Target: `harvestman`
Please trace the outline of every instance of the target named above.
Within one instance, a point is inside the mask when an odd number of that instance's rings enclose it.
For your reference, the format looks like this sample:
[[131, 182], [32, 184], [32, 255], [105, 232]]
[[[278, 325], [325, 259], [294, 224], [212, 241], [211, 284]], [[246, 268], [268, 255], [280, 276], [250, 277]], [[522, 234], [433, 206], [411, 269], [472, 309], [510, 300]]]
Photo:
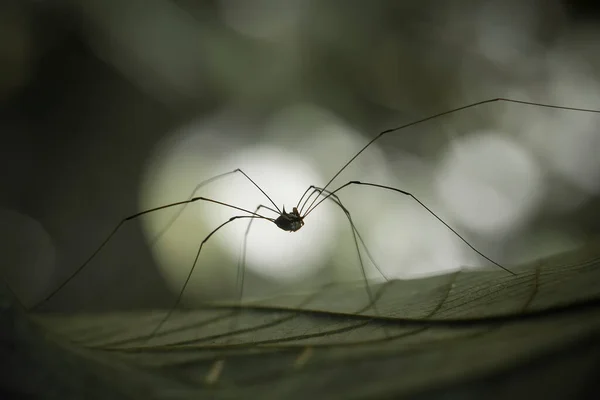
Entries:
[[[478, 250], [416, 197], [409, 192], [396, 188], [375, 183], [356, 181], [350, 181], [332, 190], [327, 190], [333, 182], [353, 161], [371, 145], [388, 133], [398, 131], [440, 117], [485, 104], [499, 101], [543, 108], [592, 113], [600, 113], [600, 110], [587, 109], [552, 105], [502, 98], [496, 98], [474, 103], [440, 113], [405, 124], [401, 126], [383, 131], [371, 140], [342, 166], [338, 172], [322, 187], [309, 186], [291, 212], [279, 208], [271, 198], [243, 171], [239, 169], [215, 176], [197, 185], [190, 197], [186, 200], [168, 204], [143, 211], [127, 217], [120, 221], [109, 235], [82, 265], [77, 268], [74, 272], [44, 299], [31, 309], [37, 308], [48, 301], [80, 273], [104, 247], [124, 224], [141, 216], [161, 210], [178, 206], [183, 206], [158, 235], [155, 241], [164, 233], [179, 216], [186, 205], [198, 201], [209, 202], [243, 212], [245, 215], [234, 216], [213, 229], [200, 243], [193, 263], [173, 306], [169, 310], [150, 335], [149, 340], [156, 334], [178, 306], [195, 268], [203, 246], [214, 234], [226, 225], [238, 219], [250, 219], [244, 241], [244, 257], [246, 240], [252, 221], [256, 219], [263, 219], [271, 222], [284, 231], [295, 232], [302, 228], [308, 215], [323, 202], [328, 199], [332, 200], [345, 214], [351, 226], [367, 293], [370, 300], [370, 307], [374, 307], [376, 313], [375, 301], [368, 284], [358, 243], [360, 241], [368, 256], [379, 271], [385, 277], [374, 262], [365, 244], [353, 223], [350, 213], [343, 205], [337, 194], [345, 188], [354, 185], [368, 186], [396, 192], [411, 198], [445, 226], [475, 252], [499, 268], [510, 274], [515, 275], [515, 273], [491, 259]], [[240, 173], [259, 190], [269, 201], [273, 208], [261, 204], [253, 211], [219, 201], [199, 196], [194, 197], [197, 191], [203, 186], [231, 174]], [[239, 301], [242, 297], [244, 268], [238, 266]], [[263, 208], [277, 214], [278, 218], [270, 218], [258, 213]]]

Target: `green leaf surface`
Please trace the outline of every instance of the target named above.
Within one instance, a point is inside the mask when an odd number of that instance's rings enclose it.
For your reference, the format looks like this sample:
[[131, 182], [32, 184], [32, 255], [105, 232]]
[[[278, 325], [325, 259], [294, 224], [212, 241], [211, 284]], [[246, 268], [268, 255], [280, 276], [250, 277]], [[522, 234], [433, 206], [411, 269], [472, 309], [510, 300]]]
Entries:
[[313, 293], [290, 294], [273, 298], [248, 300], [241, 308], [217, 303], [198, 309], [176, 311], [155, 337], [148, 337], [167, 311], [138, 311], [104, 314], [63, 314], [53, 313], [25, 315], [17, 309], [5, 307], [3, 317], [5, 326], [12, 326], [3, 343], [16, 342], [12, 360], [27, 360], [34, 376], [57, 393], [75, 393], [74, 398], [105, 398], [109, 392], [113, 398], [160, 398], [177, 399], [222, 398], [292, 399], [319, 398], [431, 398], [459, 396], [463, 398], [519, 398], [523, 397], [576, 398], [592, 387], [600, 360], [600, 256], [597, 241], [581, 249], [513, 268], [517, 276], [494, 270], [464, 272], [409, 281], [393, 281], [371, 287], [377, 298], [373, 308], [362, 284], [340, 284], [319, 288]]

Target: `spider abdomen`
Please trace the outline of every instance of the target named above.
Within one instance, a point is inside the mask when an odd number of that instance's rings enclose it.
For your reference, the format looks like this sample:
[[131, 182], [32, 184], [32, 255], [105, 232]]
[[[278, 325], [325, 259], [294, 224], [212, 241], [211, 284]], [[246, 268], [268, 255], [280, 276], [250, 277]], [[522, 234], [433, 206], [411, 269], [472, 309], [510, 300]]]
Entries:
[[285, 207], [283, 207], [283, 211], [280, 215], [274, 222], [279, 228], [285, 231], [294, 232], [300, 229], [304, 224], [303, 219], [300, 215], [296, 207], [294, 207], [292, 212], [288, 214], [285, 210]]

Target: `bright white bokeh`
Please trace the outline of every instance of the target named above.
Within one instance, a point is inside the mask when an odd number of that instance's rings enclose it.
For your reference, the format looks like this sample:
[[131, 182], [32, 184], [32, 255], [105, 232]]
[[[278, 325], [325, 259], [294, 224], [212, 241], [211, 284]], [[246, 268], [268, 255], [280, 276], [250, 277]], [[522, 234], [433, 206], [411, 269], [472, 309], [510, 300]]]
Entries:
[[[560, 106], [596, 109], [600, 101], [600, 93], [594, 60], [589, 58], [588, 54], [595, 54], [597, 32], [585, 29], [568, 31], [551, 45], [539, 42], [537, 36], [541, 21], [540, 14], [527, 5], [517, 14], [502, 3], [490, 3], [478, 9], [474, 32], [464, 37], [467, 43], [473, 39], [478, 47], [477, 54], [484, 57], [481, 61], [462, 65], [460, 94], [469, 101], [500, 97]], [[512, 138], [535, 159], [545, 176], [544, 181], [547, 188], [547, 197], [543, 200], [544, 210], [563, 214], [574, 211], [591, 198], [600, 192], [600, 158], [595, 155], [600, 145], [599, 114], [504, 103], [493, 103], [466, 113], [465, 118], [485, 118], [491, 129], [495, 129]], [[481, 69], [482, 60], [494, 69]], [[500, 73], [508, 68], [511, 74]]]
[[[332, 250], [335, 237], [334, 215], [325, 208], [317, 208], [305, 226], [298, 231], [290, 233], [282, 230], [272, 223], [262, 220], [255, 220], [248, 234], [246, 264], [248, 269], [269, 278], [284, 282], [300, 280], [323, 266], [322, 262], [325, 255]], [[240, 167], [266, 192], [280, 210], [292, 211], [307, 188], [312, 184], [323, 181], [318, 172], [300, 157], [287, 149], [265, 145], [259, 145], [238, 150], [217, 163], [213, 171], [228, 171]], [[260, 203], [274, 210], [274, 205], [253, 185], [239, 178], [234, 181], [241, 184], [223, 181], [214, 184], [211, 190], [215, 197], [253, 212]], [[249, 222], [236, 221], [226, 235], [220, 235], [215, 238], [231, 255], [239, 251]], [[244, 214], [224, 207], [216, 207], [214, 212], [202, 214], [209, 226], [217, 226], [232, 215]], [[271, 218], [278, 218], [277, 214], [262, 208], [260, 213]]]
[[[191, 192], [199, 183], [216, 175], [241, 168], [266, 192], [280, 209], [292, 210], [310, 184], [322, 185], [367, 141], [330, 113], [312, 105], [299, 105], [282, 110], [267, 121], [264, 129], [225, 112], [209, 120], [197, 121], [174, 132], [158, 145], [149, 162], [142, 187], [141, 208], [146, 209], [189, 198]], [[351, 232], [344, 213], [328, 200], [310, 213], [303, 228], [293, 233], [283, 231], [270, 221], [254, 220], [248, 236], [246, 262], [247, 270], [266, 279], [283, 284], [300, 283], [324, 267], [333, 268], [325, 275], [337, 280], [353, 279], [355, 273], [346, 274], [347, 269], [355, 269], [356, 251], [353, 242], [340, 243], [339, 231]], [[176, 209], [152, 214], [143, 220], [155, 258], [174, 290], [180, 288], [190, 269], [199, 244], [212, 230], [233, 216], [245, 213], [223, 206], [200, 201], [187, 207], [170, 227], [169, 222], [177, 213]], [[249, 220], [240, 219], [232, 222], [213, 235], [203, 248], [188, 291], [215, 291], [226, 280], [230, 282], [236, 279], [238, 261], [242, 253], [242, 244]], [[240, 173], [228, 175], [203, 187], [195, 194], [234, 205], [253, 212], [259, 204], [276, 208], [261, 192]], [[353, 164], [339, 181], [385, 175], [384, 160], [373, 145], [372, 152]], [[357, 223], [372, 219], [377, 210], [373, 201], [380, 196], [378, 192], [361, 190], [362, 195], [349, 191], [340, 194], [356, 216]], [[278, 216], [267, 209], [260, 209], [261, 215], [274, 218]], [[294, 124], [299, 120], [310, 123], [310, 127]], [[352, 263], [337, 264], [337, 260], [351, 259]], [[254, 129], [260, 129], [263, 135], [254, 136]], [[329, 189], [340, 186], [337, 181]]]
[[[544, 118], [531, 125], [524, 135], [525, 141], [544, 161], [549, 169], [570, 182], [587, 197], [600, 193], [600, 158], [597, 153], [600, 148], [600, 129], [598, 125], [599, 114], [570, 111], [558, 111], [547, 112]], [[575, 107], [594, 109], [600, 102], [600, 86], [593, 76], [589, 66], [562, 52], [550, 53], [548, 63], [552, 81], [548, 88], [548, 93], [555, 103]], [[565, 58], [573, 61], [566, 62]]]
[[[412, 279], [437, 274], [448, 273], [459, 269], [466, 264], [471, 258], [464, 255], [464, 244], [436, 219], [411, 199], [398, 195], [398, 202], [404, 202], [406, 206], [391, 208], [380, 216], [370, 228], [368, 235], [371, 250], [378, 265], [388, 279]], [[372, 270], [371, 278], [378, 281], [382, 278]]]
[[534, 214], [542, 199], [544, 191], [543, 176], [536, 162], [527, 151], [506, 136], [495, 132], [477, 132], [456, 140], [449, 148], [439, 165], [436, 183], [440, 199], [451, 212], [455, 219], [476, 232], [493, 235], [506, 234], [525, 225]]

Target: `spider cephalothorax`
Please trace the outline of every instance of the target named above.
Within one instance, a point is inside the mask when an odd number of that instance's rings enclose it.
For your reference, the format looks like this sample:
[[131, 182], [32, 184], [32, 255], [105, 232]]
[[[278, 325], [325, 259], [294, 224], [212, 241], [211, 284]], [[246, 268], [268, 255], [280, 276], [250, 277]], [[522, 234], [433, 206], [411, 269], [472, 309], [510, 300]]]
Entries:
[[291, 232], [294, 232], [300, 229], [304, 225], [303, 218], [299, 213], [296, 207], [294, 207], [292, 212], [288, 214], [285, 210], [285, 207], [283, 207], [283, 211], [281, 214], [274, 222], [280, 229]]

